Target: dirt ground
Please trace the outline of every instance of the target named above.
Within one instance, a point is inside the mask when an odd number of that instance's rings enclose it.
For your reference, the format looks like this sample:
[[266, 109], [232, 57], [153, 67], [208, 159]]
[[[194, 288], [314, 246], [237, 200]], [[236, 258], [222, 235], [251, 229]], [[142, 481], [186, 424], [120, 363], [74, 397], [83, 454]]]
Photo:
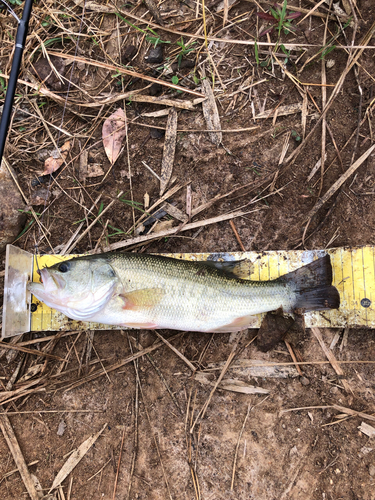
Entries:
[[[271, 48], [259, 45], [269, 39], [258, 34], [273, 23], [255, 15], [260, 6], [268, 13], [271, 2], [238, 1], [231, 5], [223, 28], [224, 12], [217, 2], [207, 2], [205, 21], [209, 37], [214, 37], [205, 48], [201, 7], [194, 2], [126, 3], [118, 17], [110, 4], [88, 2], [81, 24], [83, 2], [51, 2], [35, 2], [15, 104], [17, 110], [10, 129], [6, 156], [18, 175], [20, 187], [28, 201], [26, 231], [14, 244], [30, 252], [52, 253], [61, 251], [82, 222], [78, 237], [112, 201], [112, 205], [76, 245], [72, 253], [106, 250], [121, 240], [131, 242], [123, 249], [141, 252], [225, 252], [245, 250], [318, 249], [375, 244], [375, 155], [369, 155], [310, 219], [312, 209], [373, 143], [375, 17], [372, 0], [357, 0], [355, 15], [342, 34], [338, 18], [327, 19], [328, 4], [310, 12], [316, 2], [291, 0], [288, 4], [311, 13], [290, 21], [297, 31], [268, 34]], [[341, 364], [343, 375], [335, 373], [313, 332], [300, 330], [265, 353], [258, 349], [255, 329], [237, 335], [160, 332], [212, 384], [229, 358], [291, 364], [290, 347], [301, 364], [302, 374], [255, 377], [250, 371], [227, 370], [226, 378], [239, 379], [258, 388], [258, 394], [245, 394], [217, 388], [211, 398], [202, 419], [200, 413], [214, 386], [197, 381], [190, 365], [162, 342], [148, 354], [127, 363], [129, 356], [159, 341], [155, 331], [114, 331], [57, 333], [52, 340], [45, 339], [52, 332], [24, 334], [17, 342], [65, 359], [59, 360], [0, 348], [0, 383], [4, 392], [12, 376], [12, 400], [4, 404], [25, 461], [47, 495], [58, 472], [74, 450], [93, 434], [103, 431], [62, 484], [47, 498], [86, 499], [313, 499], [375, 500], [375, 439], [358, 429], [363, 422], [375, 428], [374, 365], [360, 361], [375, 362], [375, 338], [371, 329], [322, 330], [324, 343]], [[160, 181], [167, 117], [148, 115], [169, 108], [154, 101], [161, 97], [177, 101], [178, 130], [172, 176], [167, 188], [181, 187], [166, 200], [178, 210], [179, 218], [165, 211], [134, 232], [134, 224], [160, 197]], [[204, 78], [212, 85], [223, 132], [219, 147], [211, 141], [200, 103], [183, 110], [181, 102], [193, 101], [196, 96], [163, 86], [150, 96], [150, 81], [86, 63], [88, 59], [119, 67], [121, 63], [134, 72], [171, 83], [202, 93]], [[0, 496], [3, 500], [27, 498], [26, 489], [5, 439], [0, 435]], [[104, 121], [119, 108], [125, 109], [129, 130], [117, 161], [112, 166], [104, 150], [101, 133]], [[14, 43], [15, 21], [0, 10], [1, 38], [0, 72], [10, 74], [9, 58]], [[44, 163], [58, 143], [59, 147], [70, 140], [65, 164], [52, 175], [43, 176]], [[59, 80], [42, 56], [57, 51], [73, 57], [76, 51], [82, 60], [74, 66], [56, 55], [54, 65], [72, 84]], [[149, 62], [150, 36], [164, 49], [161, 62]], [[367, 45], [352, 68], [347, 68], [353, 54], [347, 52], [354, 35], [355, 45]], [[203, 221], [240, 210], [247, 214], [209, 225]], [[201, 36], [186, 50], [190, 36], [182, 37], [159, 26]], [[181, 67], [162, 74], [181, 54]], [[333, 95], [322, 129], [321, 111]], [[201, 225], [186, 231], [182, 224], [200, 221]], [[324, 163], [309, 177], [324, 150]], [[31, 206], [41, 221], [43, 232], [34, 221]], [[252, 44], [239, 44], [240, 40], [259, 42], [257, 52]], [[323, 58], [320, 49], [334, 46]], [[341, 27], [349, 20], [342, 10]], [[0, 301], [4, 279], [0, 272]], [[285, 105], [295, 112], [284, 115]], [[13, 6], [20, 17], [23, 8]], [[351, 1], [339, 4], [343, 10]], [[1, 272], [5, 256], [0, 256]]]

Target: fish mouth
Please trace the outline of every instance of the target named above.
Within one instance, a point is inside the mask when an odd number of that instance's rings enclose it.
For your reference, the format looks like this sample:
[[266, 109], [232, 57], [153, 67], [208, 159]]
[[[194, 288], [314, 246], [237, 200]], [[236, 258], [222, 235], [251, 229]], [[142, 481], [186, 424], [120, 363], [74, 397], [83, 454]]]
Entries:
[[64, 289], [66, 285], [65, 280], [58, 274], [54, 273], [50, 271], [46, 268], [45, 268], [40, 271], [41, 281], [44, 286], [45, 291], [49, 293]]
[[41, 283], [32, 282], [28, 283], [27, 287], [30, 292], [37, 296], [41, 294], [52, 294], [56, 292], [65, 288], [66, 284], [64, 279], [58, 275], [50, 272], [47, 268], [44, 268], [39, 271]]

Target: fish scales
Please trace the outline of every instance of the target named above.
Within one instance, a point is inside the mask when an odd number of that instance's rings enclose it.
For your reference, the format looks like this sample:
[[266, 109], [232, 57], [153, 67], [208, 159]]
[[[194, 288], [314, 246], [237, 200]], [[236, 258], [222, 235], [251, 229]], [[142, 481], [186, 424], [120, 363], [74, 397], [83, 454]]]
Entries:
[[289, 296], [287, 285], [279, 282], [259, 282], [232, 278], [223, 271], [209, 267], [202, 263], [158, 257], [150, 255], [139, 258], [139, 254], [130, 254], [127, 259], [120, 258], [115, 254], [109, 260], [121, 280], [126, 292], [145, 289], [161, 289], [165, 292], [159, 303], [145, 311], [128, 311], [127, 318], [129, 323], [142, 322], [152, 322], [157, 324], [163, 321], [163, 328], [202, 330], [211, 330], [231, 323], [238, 318], [255, 314], [283, 306], [286, 311], [292, 307], [292, 302]]
[[339, 307], [339, 294], [332, 284], [332, 269], [328, 255], [278, 279], [270, 281], [252, 281], [236, 277], [236, 264], [230, 264], [235, 270], [228, 271], [228, 263], [194, 262], [153, 255], [129, 253], [108, 253], [99, 255], [75, 258], [41, 270], [42, 283], [29, 283], [28, 288], [38, 298], [73, 319], [142, 328], [165, 328], [196, 331], [234, 331], [250, 326], [254, 314], [280, 309], [290, 312], [294, 309], [317, 310]]

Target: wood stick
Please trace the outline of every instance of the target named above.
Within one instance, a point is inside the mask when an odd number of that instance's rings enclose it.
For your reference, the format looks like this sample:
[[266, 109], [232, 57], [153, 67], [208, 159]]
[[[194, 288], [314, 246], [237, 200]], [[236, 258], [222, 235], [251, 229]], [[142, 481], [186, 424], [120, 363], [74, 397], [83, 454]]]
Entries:
[[153, 83], [157, 83], [179, 91], [188, 93], [200, 98], [205, 96], [196, 91], [167, 82], [163, 80], [151, 77], [143, 74], [128, 70], [121, 66], [117, 66], [93, 60], [84, 57], [76, 56], [59, 52], [49, 51], [48, 54], [65, 59], [67, 59], [105, 69], [109, 71], [113, 71], [128, 75], [133, 77], [142, 79]]
[[162, 336], [156, 331], [155, 332], [159, 339], [160, 339], [179, 357], [183, 360], [192, 371], [193, 373], [196, 371], [196, 367], [177, 349], [166, 339]]
[[0, 427], [9, 448], [19, 471], [26, 488], [32, 500], [40, 500], [35, 486], [30, 474], [26, 463], [12, 427], [10, 423], [9, 418], [5, 415], [0, 415]]
[[245, 212], [239, 211], [219, 216], [204, 220], [198, 221], [193, 223], [187, 224], [181, 228], [177, 226], [171, 229], [132, 238], [115, 243], [111, 244], [109, 248], [112, 251], [117, 249], [122, 248], [152, 240], [157, 239], [176, 234], [180, 232], [189, 230], [232, 219], [236, 217], [243, 216], [258, 210], [256, 210]]
[[43, 352], [37, 350], [24, 347], [21, 346], [16, 344], [9, 344], [5, 342], [0, 341], [0, 347], [11, 350], [16, 350], [35, 355], [43, 357], [47, 357], [53, 359], [59, 360], [60, 361], [64, 361], [64, 359], [58, 356]]
[[307, 219], [311, 219], [320, 209], [346, 181], [362, 164], [370, 155], [375, 149], [375, 145], [372, 145], [356, 162], [351, 165], [348, 169], [331, 187], [321, 198], [315, 205], [306, 218]]
[[298, 365], [296, 357], [292, 348], [289, 342], [285, 340], [284, 341], [285, 343], [290, 355], [291, 355], [292, 358], [296, 368], [298, 372], [301, 377], [303, 376], [303, 373], [299, 365]]
[[[327, 357], [336, 373], [338, 375], [341, 377], [345, 376], [344, 371], [338, 363], [333, 353], [326, 345], [323, 339], [320, 329], [316, 327], [312, 327], [311, 329], [318, 341], [323, 351]], [[350, 386], [346, 380], [342, 379], [343, 386], [347, 392], [352, 392]]]
[[249, 403], [246, 415], [241, 429], [238, 438], [236, 446], [234, 460], [232, 472], [231, 491], [233, 491], [234, 487], [235, 474], [237, 459], [239, 446], [242, 435], [248, 418], [251, 410], [252, 408], [251, 403]]

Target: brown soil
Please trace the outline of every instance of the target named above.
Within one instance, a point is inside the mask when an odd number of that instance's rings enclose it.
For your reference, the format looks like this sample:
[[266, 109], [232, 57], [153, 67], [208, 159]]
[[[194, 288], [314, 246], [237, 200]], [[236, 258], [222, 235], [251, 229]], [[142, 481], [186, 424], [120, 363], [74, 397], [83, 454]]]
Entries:
[[[343, 364], [348, 392], [330, 364], [303, 365], [303, 378], [247, 378], [251, 384], [269, 390], [269, 397], [215, 390], [205, 415], [190, 434], [190, 427], [213, 388], [195, 381], [188, 366], [165, 345], [138, 360], [86, 383], [83, 377], [102, 366], [109, 366], [128, 357], [139, 343], [145, 349], [158, 339], [153, 331], [130, 331], [131, 348], [126, 331], [95, 332], [92, 351], [85, 332], [60, 338], [53, 346], [53, 354], [67, 359], [65, 376], [52, 378], [62, 363], [28, 354], [0, 358], [0, 382], [5, 387], [19, 363], [23, 363], [17, 380], [34, 364], [45, 363], [36, 387], [42, 390], [3, 406], [9, 411], [21, 413], [9, 417], [26, 462], [39, 461], [29, 468], [47, 492], [70, 452], [107, 423], [106, 429], [62, 485], [65, 497], [74, 500], [98, 498], [112, 499], [118, 470], [116, 498], [147, 499], [338, 499], [375, 500], [375, 441], [357, 429], [363, 420], [375, 427], [374, 421], [354, 416], [342, 418], [333, 404], [374, 415], [374, 364]], [[341, 247], [375, 245], [375, 160], [372, 154], [312, 219], [302, 242], [307, 217], [317, 201], [356, 159], [370, 147], [373, 133], [373, 90], [375, 71], [373, 48], [363, 51], [357, 76], [350, 70], [326, 117], [343, 164], [327, 131], [325, 170], [306, 180], [321, 155], [321, 129], [320, 125], [294, 161], [278, 166], [286, 135], [295, 131], [304, 142], [300, 113], [278, 117], [273, 126], [274, 109], [303, 101], [295, 83], [277, 67], [256, 66], [254, 47], [216, 42], [209, 50], [226, 91], [215, 76], [215, 94], [223, 130], [236, 130], [258, 125], [254, 131], [223, 132], [223, 146], [216, 147], [206, 134], [188, 130], [207, 129], [200, 104], [194, 111], [178, 110], [178, 139], [173, 171], [177, 183], [190, 183], [193, 209], [238, 187], [255, 183], [216, 203], [193, 218], [193, 222], [224, 214], [247, 205], [244, 210], [257, 210], [233, 221], [246, 250]], [[63, 106], [52, 99], [35, 95], [20, 85], [19, 109], [10, 131], [7, 156], [17, 173], [23, 193], [35, 203], [48, 192], [47, 210], [41, 219], [53, 249], [67, 242], [100, 194], [94, 216], [124, 190], [123, 200], [135, 200], [143, 210], [144, 196], [148, 193], [151, 205], [159, 199], [159, 180], [143, 165], [142, 160], [160, 175], [164, 138], [152, 138], [149, 127], [166, 127], [166, 118], [143, 117], [165, 106], [122, 100], [102, 107], [68, 106], [63, 116]], [[144, 61], [149, 48], [142, 35], [113, 15], [88, 11], [79, 46], [79, 56], [113, 64], [121, 63], [117, 42], [109, 43], [119, 21], [122, 55], [133, 43], [139, 51], [130, 64], [137, 72], [157, 77], [156, 67]], [[234, 347], [241, 358], [290, 363], [291, 359], [284, 341], [264, 355], [251, 340], [257, 332], [250, 330], [242, 334], [238, 347], [230, 335], [185, 333], [172, 343], [193, 364], [203, 370], [210, 363], [226, 361]], [[136, 252], [235, 252], [241, 248], [228, 221], [157, 239], [136, 248]], [[147, 86], [141, 79], [113, 78], [113, 72], [84, 65], [64, 69], [74, 84], [68, 99], [86, 103], [104, 93], [112, 95]], [[130, 204], [118, 200], [73, 251], [83, 253], [94, 248], [132, 237], [133, 214]], [[60, 36], [64, 30], [79, 31], [81, 9], [70, 1], [70, 17], [57, 17], [65, 28], [40, 25], [47, 15], [42, 4], [36, 4], [21, 79], [46, 78], [42, 66], [32, 69], [42, 53], [29, 54], [39, 45], [36, 33], [45, 40]], [[286, 68], [303, 83], [310, 82], [306, 136], [319, 118], [312, 100], [322, 109], [322, 62], [318, 58], [297, 75], [303, 64], [319, 48], [311, 46], [299, 61], [292, 57]], [[102, 121], [120, 107], [127, 110], [131, 187], [126, 146], [112, 169], [105, 154], [101, 138]], [[42, 174], [45, 158], [54, 147], [46, 127], [61, 147], [68, 137], [38, 119], [38, 109], [46, 121], [69, 132], [74, 138], [66, 167], [59, 170], [56, 178], [36, 187], [35, 179]], [[372, 330], [352, 329], [345, 346], [338, 342], [332, 352], [341, 361], [375, 360], [375, 340]], [[240, 1], [229, 10], [229, 28], [221, 32], [221, 38], [252, 40], [263, 22], [252, 13], [241, 23], [231, 24], [238, 16], [253, 12], [254, 3]], [[26, 498], [25, 486], [18, 472], [3, 479], [3, 475], [16, 468], [5, 440], [0, 436], [0, 495], [3, 500]], [[194, 34], [203, 21], [195, 21], [195, 3], [168, 0], [159, 7], [166, 24], [179, 23], [175, 28]], [[322, 45], [325, 20], [314, 16], [303, 21], [296, 34], [282, 35], [282, 42]], [[308, 330], [290, 338], [294, 350], [303, 361], [326, 361], [316, 337]], [[48, 243], [35, 224], [15, 244], [29, 251], [52, 252]], [[357, 44], [375, 21], [371, 0], [358, 0], [358, 31], [355, 39]], [[335, 62], [327, 71], [327, 84], [336, 84], [347, 63], [348, 53], [338, 48], [326, 57]], [[186, 58], [203, 64], [195, 76], [212, 78], [212, 67], [199, 43]], [[105, 175], [81, 178], [79, 154], [88, 151], [88, 172], [98, 163]], [[176, 51], [179, 36], [154, 28], [162, 38], [173, 43], [164, 45], [164, 61]], [[222, 26], [222, 14], [216, 14], [215, 1], [207, 6], [212, 15], [207, 22], [215, 35]], [[197, 90], [190, 67], [179, 70], [180, 84]], [[186, 186], [168, 200], [181, 210], [186, 211]], [[51, 92], [65, 96], [66, 85], [53, 78], [45, 83]], [[0, 59], [3, 72], [13, 44], [7, 38]], [[231, 485], [236, 446], [250, 404], [251, 408], [237, 450], [233, 491]], [[253, 83], [266, 79], [263, 83], [233, 95], [250, 75]], [[272, 116], [254, 122], [252, 107], [257, 115], [263, 103]], [[172, 99], [189, 100], [193, 97], [163, 88], [164, 94]], [[286, 158], [302, 143], [291, 134]], [[63, 51], [73, 55], [76, 43], [65, 37]], [[336, 33], [337, 22], [328, 22], [327, 41]], [[337, 331], [324, 331], [324, 341], [328, 347]], [[13, 22], [0, 13], [0, 22], [14, 30]], [[142, 4], [133, 11], [140, 18], [147, 10]], [[56, 41], [47, 48], [58, 52], [63, 46]], [[56, 434], [62, 420], [67, 425], [62, 436]], [[297, 4], [309, 10], [312, 3], [304, 0]], [[349, 43], [354, 30], [348, 26], [346, 32]], [[43, 204], [34, 206], [36, 213], [44, 212]], [[176, 332], [160, 331], [167, 339]], [[335, 44], [347, 44], [341, 34]], [[30, 332], [22, 340], [39, 338]], [[42, 350], [46, 342], [30, 346]], [[286, 412], [282, 409], [316, 407]], [[273, 191], [269, 188], [279, 169]], [[334, 87], [326, 87], [328, 100]], [[58, 413], [42, 413], [46, 410], [62, 410]], [[214, 381], [220, 372], [210, 372]], [[24, 109], [36, 117], [20, 113]], [[69, 388], [77, 380], [83, 384]], [[23, 386], [17, 381], [12, 389]]]

